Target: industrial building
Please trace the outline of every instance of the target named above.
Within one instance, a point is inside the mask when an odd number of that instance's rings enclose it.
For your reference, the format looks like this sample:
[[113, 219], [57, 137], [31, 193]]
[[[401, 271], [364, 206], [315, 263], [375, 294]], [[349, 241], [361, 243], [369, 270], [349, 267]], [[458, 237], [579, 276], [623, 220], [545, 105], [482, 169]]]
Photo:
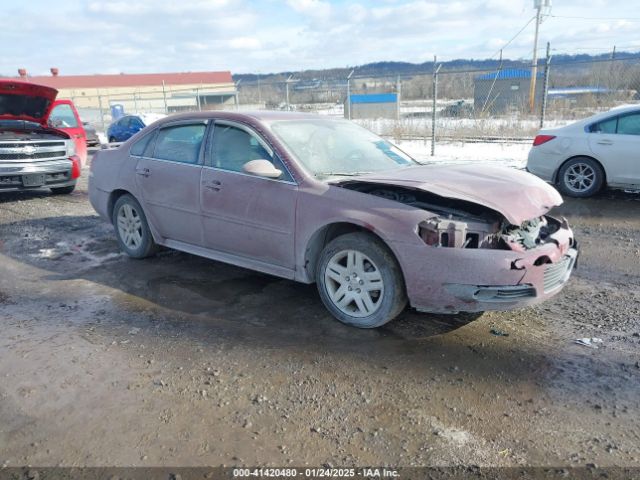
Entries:
[[347, 97], [345, 101], [344, 112], [345, 118], [358, 119], [367, 119], [384, 118], [397, 119], [399, 114], [398, 94], [394, 93], [377, 93], [375, 94], [352, 94]]
[[29, 76], [24, 68], [19, 70], [19, 80], [53, 87], [59, 91], [58, 98], [67, 98], [72, 100], [83, 116], [97, 118], [100, 112], [107, 116], [113, 105], [120, 105], [127, 113], [146, 112], [169, 113], [184, 111], [219, 109], [233, 107], [237, 102], [237, 92], [230, 71], [135, 74], [60, 75], [57, 68], [51, 68], [51, 75], [41, 76]]
[[[529, 103], [531, 76], [531, 71], [523, 69], [506, 69], [477, 76], [474, 82], [474, 111], [477, 113], [481, 112], [500, 113], [512, 110], [522, 111], [529, 108]], [[543, 73], [538, 73], [535, 91], [535, 105], [537, 109], [543, 97], [544, 84], [543, 79]]]

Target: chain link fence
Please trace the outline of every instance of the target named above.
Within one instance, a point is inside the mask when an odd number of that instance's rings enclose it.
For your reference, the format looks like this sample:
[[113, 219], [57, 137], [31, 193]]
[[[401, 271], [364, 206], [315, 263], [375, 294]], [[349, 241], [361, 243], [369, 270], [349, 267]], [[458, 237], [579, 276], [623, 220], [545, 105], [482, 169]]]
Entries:
[[128, 113], [170, 113], [216, 109], [233, 110], [294, 110], [350, 119], [379, 134], [397, 140], [423, 140], [433, 153], [438, 142], [529, 142], [541, 126], [558, 126], [623, 104], [640, 103], [640, 54], [614, 58], [556, 61], [547, 49], [547, 55], [540, 60], [534, 77], [530, 63], [496, 60], [491, 67], [483, 69], [444, 67], [436, 62], [419, 72], [394, 72], [392, 67], [383, 74], [344, 69], [326, 74], [272, 75], [265, 79], [255, 75], [235, 82], [235, 91], [224, 94], [196, 89], [157, 88], [152, 92], [130, 92], [90, 99], [83, 97], [72, 98], [84, 119], [104, 132], [111, 121], [114, 107], [119, 105]]

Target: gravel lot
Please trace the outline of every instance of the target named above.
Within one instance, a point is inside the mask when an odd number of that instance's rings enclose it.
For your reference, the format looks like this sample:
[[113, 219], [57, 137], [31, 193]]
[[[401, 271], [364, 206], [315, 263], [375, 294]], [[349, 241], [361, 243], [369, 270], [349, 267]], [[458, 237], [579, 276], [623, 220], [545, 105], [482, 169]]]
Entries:
[[[408, 312], [384, 328], [367, 332], [340, 325], [325, 312], [313, 286], [302, 285], [181, 253], [166, 251], [152, 259], [137, 261], [120, 256], [111, 226], [101, 222], [88, 203], [85, 175], [75, 194], [55, 197], [45, 192], [0, 194], [0, 466], [294, 465], [378, 465], [585, 466], [640, 466], [640, 195], [607, 193], [590, 200], [569, 200], [559, 211], [573, 223], [582, 248], [579, 268], [563, 293], [542, 306], [509, 313], [488, 313], [475, 321], [465, 316], [436, 316]], [[596, 349], [574, 344], [578, 337], [600, 337], [604, 342]], [[491, 329], [503, 331], [509, 336], [493, 336]]]

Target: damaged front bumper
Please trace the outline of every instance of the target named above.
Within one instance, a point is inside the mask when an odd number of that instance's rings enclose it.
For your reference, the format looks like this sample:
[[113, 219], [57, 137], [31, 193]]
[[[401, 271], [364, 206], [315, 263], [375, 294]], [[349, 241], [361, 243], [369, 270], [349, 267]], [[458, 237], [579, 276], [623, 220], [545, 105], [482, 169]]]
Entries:
[[489, 310], [492, 303], [501, 304], [517, 302], [527, 299], [534, 299], [540, 296], [550, 296], [557, 292], [566, 284], [577, 261], [578, 249], [571, 248], [559, 262], [541, 265], [537, 270], [543, 269], [541, 280], [538, 270], [534, 274], [531, 270], [524, 276], [537, 283], [522, 283], [518, 285], [479, 285], [457, 284], [445, 284], [444, 288], [455, 297], [465, 302], [472, 302], [482, 305], [486, 305]]
[[579, 251], [570, 228], [563, 226], [554, 236], [554, 240], [529, 250], [519, 251], [498, 249], [442, 248], [412, 246], [399, 249], [398, 254], [405, 277], [410, 304], [419, 311], [437, 313], [476, 312], [495, 310], [512, 310], [544, 301], [561, 291], [576, 266]]

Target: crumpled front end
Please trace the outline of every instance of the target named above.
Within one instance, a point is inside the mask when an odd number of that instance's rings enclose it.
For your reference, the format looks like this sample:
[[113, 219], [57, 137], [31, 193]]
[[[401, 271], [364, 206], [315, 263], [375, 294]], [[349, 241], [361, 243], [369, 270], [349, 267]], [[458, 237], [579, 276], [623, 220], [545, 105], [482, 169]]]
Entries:
[[500, 193], [489, 196], [485, 188], [482, 202], [471, 200], [472, 194], [456, 197], [439, 195], [423, 188], [381, 184], [376, 181], [351, 180], [341, 183], [342, 187], [401, 203], [417, 209], [414, 218], [421, 218], [414, 226], [410, 237], [396, 240], [394, 250], [404, 274], [407, 292], [411, 305], [419, 310], [446, 313], [464, 311], [509, 310], [541, 301], [559, 292], [568, 280], [577, 260], [578, 251], [574, 236], [565, 219], [560, 220], [546, 214], [552, 206], [560, 204], [562, 199], [551, 186], [531, 188], [525, 185], [531, 175], [526, 174], [519, 203], [536, 195], [548, 202], [548, 206], [537, 204], [530, 208], [519, 208], [500, 198]]
[[419, 310], [442, 313], [464, 311], [475, 312], [491, 310], [509, 310], [540, 302], [558, 293], [568, 281], [578, 259], [578, 248], [572, 231], [564, 219], [559, 220], [550, 216], [542, 216], [514, 226], [503, 220], [489, 222], [476, 218], [447, 218], [435, 217], [420, 224], [417, 232], [426, 246], [403, 249], [401, 262], [407, 278], [407, 292], [412, 305]]

